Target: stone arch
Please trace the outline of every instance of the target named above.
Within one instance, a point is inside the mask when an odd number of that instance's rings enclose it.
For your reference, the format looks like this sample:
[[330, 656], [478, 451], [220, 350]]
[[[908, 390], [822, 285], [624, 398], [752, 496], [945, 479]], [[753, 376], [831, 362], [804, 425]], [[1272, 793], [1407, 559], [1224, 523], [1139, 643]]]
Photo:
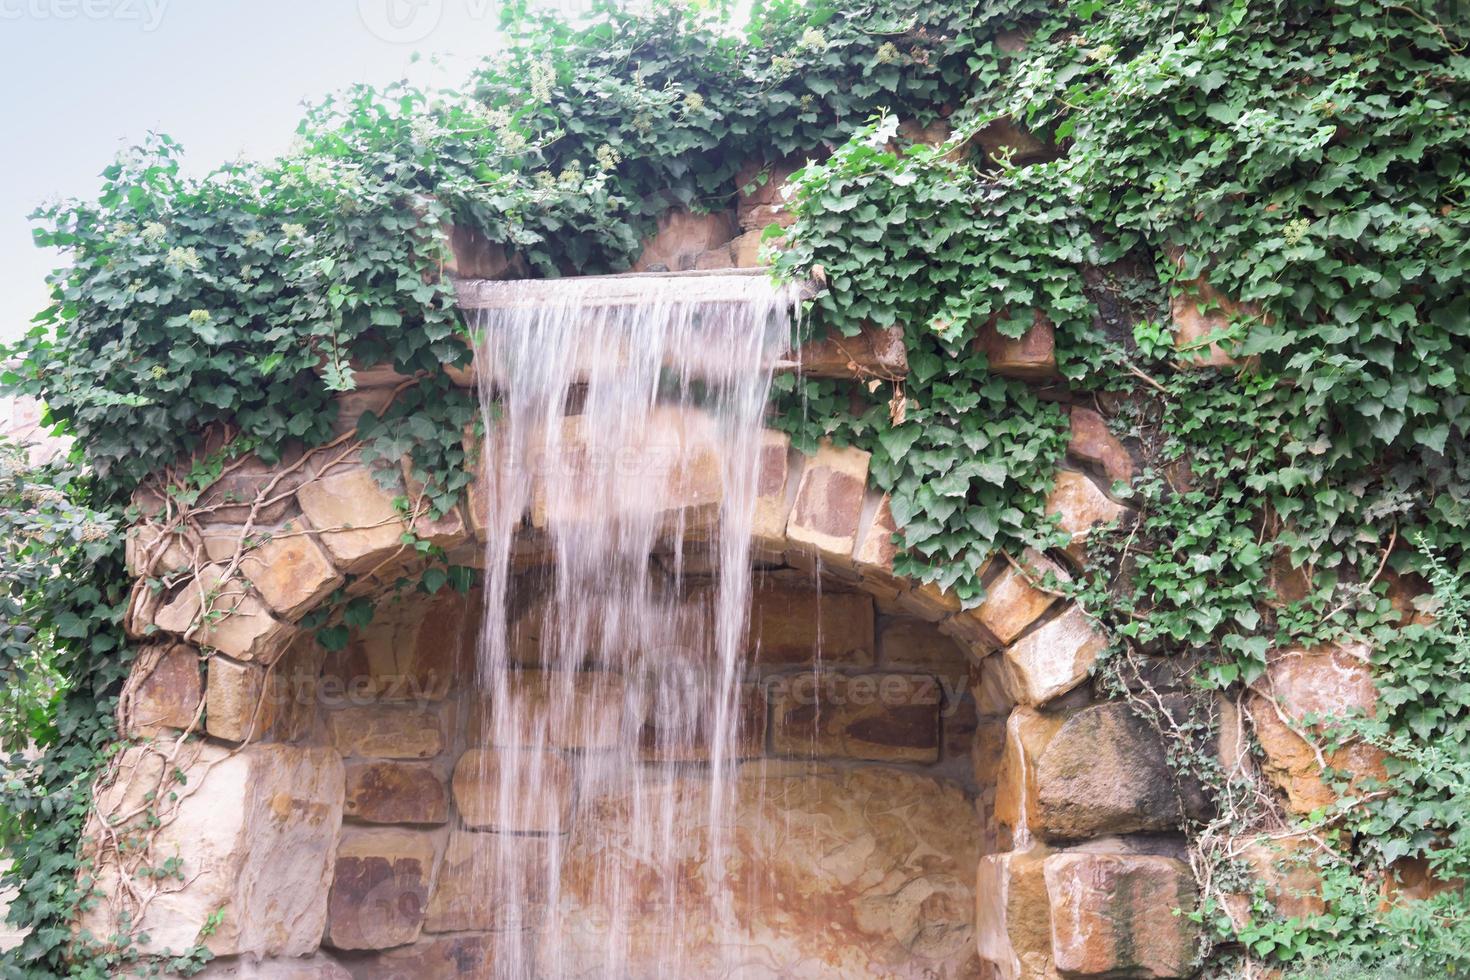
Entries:
[[[429, 808], [447, 807], [445, 770], [416, 784], [442, 750], [442, 738], [399, 705], [376, 716], [340, 712], [329, 715], [324, 749], [300, 691], [322, 679], [324, 656], [305, 626], [334, 594], [369, 598], [386, 609], [387, 628], [408, 631], [414, 658], [424, 648], [415, 631], [440, 628], [449, 617], [421, 613], [398, 622], [386, 597], [397, 579], [417, 572], [423, 561], [403, 544], [406, 533], [431, 541], [457, 561], [473, 564], [487, 525], [483, 480], [477, 480], [463, 505], [436, 520], [396, 502], [415, 491], [410, 479], [385, 488], [344, 442], [269, 466], [251, 457], [231, 465], [185, 509], [159, 485], [139, 491], [140, 522], [129, 533], [129, 568], [137, 579], [126, 622], [133, 636], [151, 639], [125, 689], [121, 710], [130, 734], [148, 737], [201, 726], [210, 739], [190, 762], [220, 770], [245, 800], [254, 782], [322, 819], [268, 830], [260, 813], [246, 806], [198, 907], [230, 903], [244, 881], [260, 891], [261, 839], [363, 865], [385, 855], [423, 867], [422, 901], [429, 902], [428, 869], [445, 860], [444, 843], [424, 849], [422, 836], [340, 830], [343, 816], [354, 817], [353, 787], [374, 779], [409, 780], [401, 789]], [[894, 525], [887, 497], [870, 482], [868, 453], [825, 444], [807, 458], [774, 429], [764, 433], [752, 535], [754, 557], [869, 594], [880, 608], [930, 624], [966, 651], [977, 717], [971, 757], [987, 854], [979, 863], [978, 951], [1005, 976], [1033, 976], [1035, 961], [1056, 962], [1054, 937], [1035, 937], [1034, 919], [1060, 900], [1098, 903], [1075, 914], [1107, 918], [1101, 888], [1052, 884], [1060, 862], [1101, 861], [1110, 875], [1142, 875], [1150, 886], [1188, 880], [1187, 870], [1171, 855], [1104, 853], [1085, 858], [1048, 849], [1082, 839], [1165, 827], [1158, 815], [1171, 801], [1150, 798], [1089, 800], [1098, 788], [1086, 780], [1040, 782], [1045, 756], [1110, 746], [1114, 756], [1156, 753], [1147, 734], [1079, 691], [1103, 642], [1085, 613], [1041, 585], [1048, 572], [1064, 579], [1091, 529], [1127, 515], [1088, 470], [1111, 476], [1131, 462], [1094, 413], [1075, 407], [1071, 452], [1048, 505], [1075, 540], [1065, 553], [999, 556], [986, 567], [987, 600], [974, 610], [933, 587], [908, 582], [894, 572]], [[332, 934], [326, 908], [301, 909], [293, 928], [266, 936], [247, 919], [210, 943], [222, 955], [299, 956], [316, 951], [324, 936], [337, 947], [360, 940]], [[692, 512], [711, 503], [705, 447], [694, 444], [662, 463]], [[416, 694], [442, 695], [464, 662], [393, 661]], [[331, 747], [396, 741], [393, 764], [378, 771]], [[386, 397], [386, 382], [343, 397], [343, 427]], [[342, 869], [328, 866], [307, 877], [276, 882], [300, 894], [319, 894]], [[180, 807], [174, 833], [218, 837]], [[152, 929], [158, 948], [189, 930], [186, 914], [177, 929]], [[435, 817], [412, 809], [396, 816], [412, 826]], [[131, 761], [135, 772], [153, 764], [145, 748]], [[129, 797], [121, 788], [101, 800], [119, 805]], [[1066, 872], [1075, 876], [1103, 873], [1090, 866]], [[370, 696], [397, 702], [381, 685]], [[334, 780], [348, 788], [334, 797]]]

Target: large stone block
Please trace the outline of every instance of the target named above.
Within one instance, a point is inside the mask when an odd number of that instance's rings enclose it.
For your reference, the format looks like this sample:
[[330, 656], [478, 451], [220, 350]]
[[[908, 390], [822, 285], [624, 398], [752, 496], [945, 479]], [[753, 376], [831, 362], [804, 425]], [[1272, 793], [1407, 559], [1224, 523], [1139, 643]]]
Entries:
[[557, 852], [545, 838], [469, 831], [452, 832], [435, 884], [424, 929], [432, 933], [483, 931], [532, 928], [544, 917], [548, 885], [557, 877], [558, 869], [553, 866]]
[[124, 714], [131, 734], [138, 737], [161, 735], [167, 730], [187, 730], [196, 721], [202, 696], [199, 653], [195, 648], [184, 644], [146, 646], [138, 651], [124, 696]]
[[813, 377], [900, 380], [908, 374], [908, 360], [903, 328], [899, 326], [880, 327], [869, 324], [864, 326], [855, 337], [829, 336], [811, 341], [794, 353], [802, 374]]
[[652, 411], [637, 440], [616, 446], [600, 445], [586, 415], [566, 417], [555, 457], [537, 460], [531, 512], [533, 526], [569, 528], [592, 523], [628, 523], [638, 527], [650, 521], [684, 529], [707, 526], [716, 519], [724, 493], [723, 444], [714, 418], [706, 412], [663, 406]]
[[369, 823], [398, 824], [443, 824], [448, 818], [449, 793], [444, 776], [433, 765], [411, 762], [381, 761], [353, 761], [347, 763], [345, 769], [346, 786], [344, 807], [347, 815]]
[[1010, 561], [996, 580], [988, 587], [985, 600], [972, 614], [1002, 646], [1010, 644], [1045, 612], [1058, 598], [1057, 593], [1045, 586], [1049, 576], [1061, 582], [1068, 582], [1071, 578], [1060, 566], [1033, 549], [1025, 552], [1020, 559]]
[[464, 825], [473, 829], [520, 833], [560, 833], [567, 830], [575, 787], [573, 770], [561, 756], [552, 752], [479, 749], [465, 752], [455, 767], [452, 783], [454, 798]]
[[365, 958], [353, 960], [354, 980], [453, 980], [490, 978], [495, 976], [495, 945], [502, 937], [486, 935], [464, 935], [430, 939]]
[[823, 443], [815, 456], [807, 460], [788, 523], [787, 537], [790, 544], [806, 548], [827, 561], [842, 565], [851, 564], [862, 519], [870, 454], [853, 447], [839, 448], [829, 443]]
[[1102, 415], [1091, 409], [1075, 405], [1070, 410], [1071, 435], [1067, 450], [1072, 456], [1101, 467], [1111, 481], [1127, 483], [1131, 481], [1135, 468], [1132, 456], [1124, 445], [1111, 431]]
[[[222, 910], [224, 918], [203, 942], [215, 955], [300, 956], [315, 952], [325, 927], [328, 889], [343, 807], [342, 763], [330, 749], [261, 744], [234, 751], [198, 742], [188, 745], [182, 758], [170, 759], [141, 747], [127, 750], [117, 764], [118, 779], [99, 792], [95, 810], [104, 820], [164, 809], [149, 851], [135, 850], [125, 859], [130, 875], [142, 864], [178, 857], [183, 880], [139, 882], [158, 889], [139, 918], [131, 891], [123, 888], [115, 850], [104, 850], [97, 868], [99, 902], [82, 916], [80, 926], [99, 938], [125, 931], [119, 917], [131, 916], [132, 928], [148, 938], [133, 948], [145, 954], [192, 949], [209, 919]], [[87, 854], [95, 859], [99, 825], [89, 827]], [[116, 830], [124, 834], [143, 834], [136, 817]], [[169, 777], [176, 769], [185, 773], [182, 785]]]
[[1059, 616], [1040, 626], [1004, 651], [1010, 692], [1019, 704], [1042, 705], [1071, 690], [1085, 680], [1098, 655], [1107, 646], [1107, 639], [1080, 607], [1074, 604]]
[[1032, 326], [1018, 338], [1004, 336], [996, 328], [996, 317], [980, 328], [975, 347], [986, 354], [990, 371], [996, 374], [1031, 381], [1049, 380], [1056, 377], [1057, 367], [1055, 348], [1054, 325], [1041, 310], [1034, 311]]
[[408, 529], [394, 500], [398, 492], [385, 489], [367, 467], [356, 461], [347, 461], [327, 469], [299, 488], [296, 495], [303, 512], [319, 533], [319, 539], [341, 569], [353, 573], [368, 572], [399, 556], [405, 547], [403, 537]]
[[159, 524], [145, 521], [129, 529], [125, 537], [125, 564], [129, 575], [135, 578], [155, 577], [159, 578], [191, 567], [198, 542], [196, 536], [185, 527], [165, 527]]
[[872, 598], [864, 594], [761, 586], [753, 592], [747, 648], [752, 659], [763, 667], [780, 667], [813, 664], [819, 655], [824, 662], [867, 667], [874, 662], [874, 611]]
[[443, 700], [456, 685], [462, 684], [473, 669], [476, 645], [481, 623], [479, 593], [468, 599], [448, 590], [435, 596], [411, 595], [380, 603], [370, 624], [353, 632], [346, 647], [327, 656], [323, 674], [323, 697], [329, 704], [335, 699], [427, 702]]
[[1308, 649], [1293, 647], [1269, 652], [1267, 672], [1247, 696], [1246, 704], [1265, 757], [1262, 768], [1266, 776], [1286, 794], [1290, 810], [1302, 814], [1332, 804], [1337, 797], [1324, 778], [1324, 765], [1351, 780], [1383, 774], [1383, 752], [1337, 731], [1338, 747], [1327, 750], [1335, 720], [1375, 712], [1378, 695], [1365, 645], [1331, 645]]
[[1083, 556], [1087, 538], [1098, 529], [1123, 522], [1132, 512], [1106, 495], [1087, 474], [1072, 470], [1059, 470], [1056, 474], [1054, 488], [1046, 502], [1046, 514], [1059, 516], [1059, 528], [1072, 537], [1066, 551], [1072, 559], [1080, 561]]
[[[1237, 320], [1248, 322], [1262, 318], [1261, 310], [1253, 304], [1241, 304], [1224, 295], [1201, 276], [1176, 281], [1171, 292], [1171, 314], [1173, 322], [1175, 347], [1180, 354], [1180, 363], [1188, 367], [1205, 368], [1228, 368], [1239, 364], [1219, 343], [1219, 337], [1230, 329]], [[1187, 264], [1186, 255], [1180, 248], [1166, 248], [1170, 261], [1176, 269], [1183, 270]]]
[[289, 455], [279, 463], [266, 463], [253, 454], [230, 462], [218, 479], [201, 493], [193, 509], [205, 522], [242, 525], [253, 517], [256, 526], [268, 526], [278, 523], [287, 517], [292, 507], [291, 493], [306, 479], [302, 467], [286, 471], [299, 457]]
[[[1249, 870], [1251, 890], [1259, 889], [1262, 898], [1283, 918], [1304, 919], [1325, 913], [1326, 905], [1322, 895], [1322, 881], [1318, 867], [1327, 857], [1324, 843], [1307, 835], [1273, 840], [1265, 837], [1227, 842], [1230, 855]], [[1251, 892], [1245, 891], [1226, 897], [1226, 906], [1238, 927], [1244, 927], [1250, 921]]]
[[276, 619], [263, 601], [239, 578], [224, 579], [224, 567], [218, 564], [204, 566], [196, 578], [183, 584], [156, 615], [155, 622], [160, 630], [179, 635], [196, 644], [218, 650], [238, 660], [271, 663], [295, 637], [295, 628]]
[[[640, 735], [641, 758], [650, 762], [711, 762], [713, 753], [713, 737], [716, 720], [704, 713], [699, 699], [691, 700], [675, 689], [669, 691], [667, 701], [661, 701], [656, 694]], [[746, 759], [761, 756], [765, 753], [767, 728], [767, 703], [764, 688], [756, 683], [740, 686], [732, 722], [735, 729], [732, 739], [723, 746], [727, 759]], [[677, 698], [678, 705], [666, 703]]]
[[362, 706], [346, 708], [328, 713], [328, 726], [337, 749], [345, 757], [395, 759], [427, 759], [439, 755], [445, 745], [443, 716], [437, 709], [388, 706]]
[[757, 491], [751, 529], [752, 541], [755, 547], [771, 551], [781, 551], [786, 546], [786, 527], [792, 500], [792, 454], [789, 435], [767, 428], [762, 434]]
[[414, 942], [422, 929], [440, 836], [429, 832], [389, 828], [349, 828], [344, 831], [335, 856], [335, 871], [331, 886], [326, 944], [342, 950], [386, 949]]
[[966, 650], [932, 623], [906, 617], [884, 618], [879, 628], [877, 640], [881, 662], [885, 667], [903, 669], [926, 669], [939, 671], [949, 676], [965, 675], [969, 666]]
[[1199, 816], [1205, 805], [1203, 790], [1196, 781], [1177, 777], [1168, 764], [1165, 737], [1123, 702], [1095, 705], [1070, 714], [1050, 738], [1035, 763], [1036, 798], [1039, 832], [1051, 840], [1078, 840], [1102, 835], [1178, 829], [1187, 815]]
[[730, 242], [738, 232], [734, 216], [728, 212], [712, 212], [699, 214], [683, 209], [672, 209], [658, 218], [656, 234], [644, 242], [643, 249], [633, 266], [634, 272], [657, 271], [687, 271], [695, 268], [697, 259], [704, 253]]
[[979, 956], [994, 966], [1001, 980], [1059, 980], [1053, 965], [1049, 902], [1044, 875], [1045, 848], [988, 855], [980, 858], [976, 881], [976, 933]]
[[1003, 746], [997, 774], [994, 813], [995, 820], [1009, 831], [1015, 847], [1023, 848], [1041, 834], [1042, 828], [1037, 773], [1039, 760], [1046, 747], [1063, 723], [1063, 718], [1053, 714], [1044, 714], [1031, 707], [1023, 706], [1015, 709], [1005, 720]]
[[470, 744], [479, 747], [514, 748], [550, 748], [587, 750], [610, 750], [623, 744], [623, 736], [641, 727], [641, 719], [634, 718], [622, 675], [613, 672], [583, 671], [524, 670], [506, 673], [502, 687], [486, 692], [486, 697], [471, 709]]
[[266, 669], [257, 664], [238, 662], [219, 654], [209, 659], [206, 695], [206, 730], [212, 736], [229, 741], [262, 741], [275, 725], [277, 705], [271, 695]]
[[1179, 978], [1193, 974], [1198, 933], [1186, 917], [1196, 906], [1194, 879], [1187, 865], [1171, 858], [1150, 855], [1062, 853], [1045, 858], [1044, 874], [1051, 911], [1052, 949], [1057, 970], [1067, 976], [1119, 976], [1149, 978]]
[[914, 674], [864, 674], [802, 673], [775, 677], [766, 690], [772, 713], [772, 746], [775, 752], [786, 755], [847, 758], [880, 761], [930, 763], [938, 761], [940, 749], [939, 729], [942, 689], [934, 676]]
[[289, 522], [269, 532], [263, 543], [244, 551], [239, 568], [274, 612], [288, 621], [294, 621], [315, 607], [344, 582], [325, 551], [299, 522]]

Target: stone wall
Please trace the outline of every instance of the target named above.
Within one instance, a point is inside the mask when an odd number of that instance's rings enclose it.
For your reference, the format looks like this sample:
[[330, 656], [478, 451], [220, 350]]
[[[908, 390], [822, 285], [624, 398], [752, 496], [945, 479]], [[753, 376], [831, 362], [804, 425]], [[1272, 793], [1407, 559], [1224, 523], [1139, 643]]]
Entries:
[[[893, 573], [895, 527], [886, 496], [870, 488], [867, 453], [828, 445], [806, 459], [778, 432], [766, 432], [752, 534], [758, 574], [742, 706], [742, 766], [728, 818], [743, 842], [729, 873], [749, 883], [751, 976], [1182, 977], [1192, 974], [1198, 938], [1184, 916], [1197, 901], [1180, 825], [1207, 805], [1167, 764], [1168, 737], [1095, 687], [1091, 671], [1106, 641], [1085, 608], [1059, 598], [1057, 587], [1083, 563], [1092, 532], [1132, 518], [1109, 488], [1133, 475], [1138, 461], [1099, 404], [1071, 404], [1056, 375], [1050, 324], [1040, 317], [1024, 338], [981, 337], [993, 370], [1034, 383], [1069, 411], [1073, 437], [1047, 506], [1071, 541], [1053, 554], [994, 555], [984, 573], [988, 597], [977, 609]], [[140, 490], [128, 561], [137, 581], [126, 619], [130, 633], [147, 644], [120, 702], [130, 747], [102, 792], [88, 854], [104, 898], [82, 925], [108, 936], [122, 914], [149, 927], [150, 949], [183, 948], [200, 936], [221, 959], [211, 977], [473, 977], [500, 943], [528, 941], [471, 882], [472, 834], [516, 832], [564, 840], [565, 907], [589, 956], [601, 941], [599, 895], [584, 844], [627, 808], [616, 790], [554, 782], [520, 827], [496, 827], [481, 778], [511, 746], [487, 744], [474, 677], [476, 596], [400, 594], [394, 584], [423, 567], [404, 530], [443, 548], [457, 565], [478, 563], [490, 506], [482, 468], [464, 506], [432, 522], [417, 506], [411, 480], [384, 487], [345, 443], [268, 466], [252, 458], [235, 462], [187, 508], [157, 484]], [[1324, 759], [1305, 726], [1320, 712], [1372, 705], [1366, 650], [1277, 650], [1239, 713], [1224, 705], [1218, 751], [1226, 769], [1254, 766], [1245, 748], [1252, 732], [1262, 746], [1262, 774], [1299, 813], [1330, 800], [1323, 766], [1371, 772], [1382, 760], [1353, 744]], [[751, 263], [758, 226], [780, 218], [779, 201], [762, 190], [727, 216], [669, 215], [640, 266], [697, 270]], [[638, 448], [649, 477], [678, 489], [691, 522], [722, 498], [699, 418], [671, 419], [668, 443]], [[702, 758], [660, 756], [657, 715], [643, 719], [647, 767], [686, 813], [690, 861], [704, 859]], [[891, 331], [873, 331], [841, 345], [815, 345], [793, 356], [810, 371], [857, 377], [900, 376], [907, 370]], [[606, 677], [589, 678], [575, 718], [549, 718], [553, 753], [604, 751]], [[372, 600], [374, 621], [329, 653], [313, 637], [342, 597]], [[341, 430], [390, 399], [397, 375], [364, 368], [361, 389], [343, 398]], [[558, 514], [528, 513], [515, 561], [522, 571], [546, 562], [545, 528]], [[708, 555], [656, 555], [697, 591]], [[1185, 680], [1157, 663], [1163, 714], [1182, 709]], [[658, 920], [654, 915], [625, 938], [652, 964], [659, 954]], [[146, 832], [132, 825], [145, 798], [165, 800], [160, 828]], [[188, 874], [158, 881], [138, 873], [173, 858]], [[785, 839], [796, 824], [817, 828], [809, 839]], [[524, 697], [536, 698], [537, 671], [526, 671]], [[1274, 881], [1270, 855], [1258, 856], [1262, 876]]]

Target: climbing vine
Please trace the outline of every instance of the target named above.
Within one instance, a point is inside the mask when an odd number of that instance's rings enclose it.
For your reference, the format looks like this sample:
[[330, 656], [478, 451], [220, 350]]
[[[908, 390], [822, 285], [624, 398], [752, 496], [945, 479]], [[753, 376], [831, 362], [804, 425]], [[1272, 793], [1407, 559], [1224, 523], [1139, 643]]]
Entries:
[[[1380, 669], [1380, 713], [1348, 723], [1391, 754], [1381, 786], [1344, 786], [1339, 808], [1309, 820], [1332, 847], [1329, 912], [1312, 922], [1212, 914], [1222, 963], [1385, 958], [1415, 935], [1430, 967], [1454, 966], [1466, 915], [1462, 886], [1413, 911], [1380, 911], [1365, 885], [1416, 859], [1450, 882], [1470, 871], [1463, 817], [1470, 752], [1460, 585], [1467, 570], [1470, 311], [1470, 62], [1464, 23], [1430, 0], [1187, 0], [1175, 3], [770, 0], [737, 29], [696, 8], [668, 2], [636, 15], [604, 3], [583, 27], [511, 3], [504, 24], [509, 43], [457, 93], [358, 87], [313, 106], [285, 158], [183, 178], [177, 144], [155, 136], [107, 169], [99, 198], [43, 208], [37, 238], [70, 256], [32, 333], [7, 352], [6, 384], [46, 402], [52, 422], [76, 438], [76, 468], [37, 473], [7, 455], [0, 490], [6, 497], [0, 719], [6, 748], [40, 750], [12, 763], [0, 809], [21, 892], [11, 921], [34, 929], [9, 970], [66, 970], [77, 891], [75, 845], [129, 655], [120, 633], [123, 573], [116, 535], [138, 482], [169, 461], [279, 460], [335, 439], [337, 400], [364, 367], [388, 364], [405, 379], [392, 403], [357, 423], [363, 458], [396, 481], [404, 457], [430, 511], [451, 507], [469, 481], [464, 435], [479, 411], [445, 369], [468, 364], [467, 332], [455, 309], [444, 227], [470, 228], [495, 245], [506, 275], [556, 276], [625, 270], [669, 207], [721, 212], [777, 162], [805, 163], [789, 181], [791, 227], [768, 233], [778, 275], [825, 277], [803, 329], [845, 336], [874, 325], [903, 329], [909, 374], [849, 381], [778, 378], [778, 423], [805, 449], [825, 438], [864, 447], [905, 537], [897, 570], [979, 603], [985, 561], [997, 551], [1064, 542], [1044, 504], [1069, 435], [1065, 401], [1103, 406], [1145, 464], [1122, 494], [1135, 519], [1097, 544], [1074, 593], [1112, 627], [1114, 675], [1150, 658], [1177, 658], [1197, 688], [1231, 697], [1263, 676], [1268, 651], [1284, 644], [1366, 639]], [[1041, 323], [1054, 333], [1057, 377], [1032, 385], [992, 372], [993, 338], [1018, 339]], [[1393, 589], [1419, 571], [1432, 579], [1438, 620], [1411, 618]], [[1217, 824], [1195, 828], [1200, 879], [1229, 880], [1231, 856], [1210, 856]], [[1243, 825], [1263, 794], [1214, 773], [1212, 787]], [[1217, 330], [1180, 348], [1171, 325], [1183, 297]], [[1192, 746], [1219, 720], [1207, 711], [1182, 740]], [[1231, 360], [1213, 369], [1190, 365], [1214, 346]]]

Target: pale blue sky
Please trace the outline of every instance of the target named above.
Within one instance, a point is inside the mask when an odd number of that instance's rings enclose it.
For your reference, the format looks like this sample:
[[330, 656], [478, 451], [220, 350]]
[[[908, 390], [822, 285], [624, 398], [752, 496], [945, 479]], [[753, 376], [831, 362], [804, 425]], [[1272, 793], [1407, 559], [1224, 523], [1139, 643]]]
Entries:
[[[185, 145], [188, 170], [202, 174], [229, 157], [273, 157], [289, 144], [303, 101], [358, 81], [384, 83], [407, 76], [428, 84], [456, 82], [497, 45], [498, 0], [0, 0], [0, 128], [4, 147], [0, 165], [0, 339], [13, 339], [47, 300], [43, 278], [56, 259], [32, 246], [28, 213], [45, 198], [95, 195], [99, 173], [119, 150], [154, 130], [168, 133]], [[441, 56], [414, 63], [415, 51]]]

